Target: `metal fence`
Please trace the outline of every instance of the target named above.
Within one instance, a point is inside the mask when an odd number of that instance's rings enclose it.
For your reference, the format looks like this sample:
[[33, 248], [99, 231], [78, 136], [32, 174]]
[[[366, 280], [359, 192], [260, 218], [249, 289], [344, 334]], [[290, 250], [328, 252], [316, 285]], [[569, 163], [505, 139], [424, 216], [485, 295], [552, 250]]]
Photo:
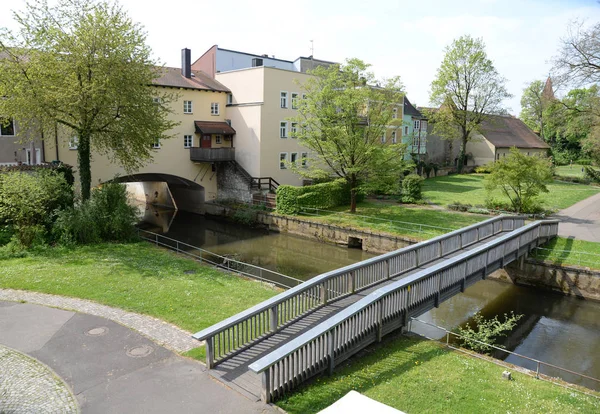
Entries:
[[286, 289], [296, 286], [305, 281], [298, 279], [279, 273], [275, 271], [239, 261], [200, 248], [159, 234], [144, 230], [138, 229], [139, 237], [156, 245], [165, 247], [203, 262], [208, 263], [222, 269], [261, 281], [271, 283], [279, 287]]
[[447, 232], [455, 230], [455, 229], [436, 226], [418, 223], [395, 220], [373, 216], [362, 215], [350, 213], [305, 207], [300, 207], [299, 214], [312, 216], [331, 215], [335, 216], [340, 215], [348, 216], [358, 221], [362, 221], [366, 223], [376, 223], [389, 224], [396, 229], [403, 230], [413, 233], [422, 234], [439, 235]]
[[[506, 349], [470, 338], [464, 336], [446, 329], [437, 325], [411, 317], [408, 330], [416, 334], [437, 342], [444, 343], [448, 347], [476, 357], [481, 357], [481, 355], [475, 352], [466, 350], [452, 345], [451, 338], [461, 339], [465, 342], [471, 342], [486, 346], [497, 351], [505, 353], [526, 361], [522, 366], [537, 378], [555, 383], [557, 382], [552, 380], [556, 377], [555, 371], [562, 375], [567, 374], [579, 379], [580, 385], [584, 385], [589, 388], [600, 390], [600, 379], [594, 378], [590, 376], [548, 363], [537, 359], [528, 357]], [[424, 325], [441, 330], [444, 334], [443, 340], [432, 338], [420, 332], [413, 331], [413, 322], [417, 322]], [[573, 389], [595, 397], [600, 399], [600, 396], [588, 393], [578, 388], [569, 386], [569, 383], [559, 383], [557, 384], [568, 388]], [[490, 362], [499, 363], [505, 366], [507, 364], [492, 360]], [[558, 377], [564, 381], [567, 380], [562, 377]], [[527, 365], [528, 365], [535, 369], [528, 368]]]
[[590, 267], [591, 268], [600, 269], [600, 254], [589, 253], [585, 252], [568, 250], [560, 250], [537, 247], [532, 253], [531, 257], [537, 260], [547, 260], [558, 263], [573, 264], [573, 265]]

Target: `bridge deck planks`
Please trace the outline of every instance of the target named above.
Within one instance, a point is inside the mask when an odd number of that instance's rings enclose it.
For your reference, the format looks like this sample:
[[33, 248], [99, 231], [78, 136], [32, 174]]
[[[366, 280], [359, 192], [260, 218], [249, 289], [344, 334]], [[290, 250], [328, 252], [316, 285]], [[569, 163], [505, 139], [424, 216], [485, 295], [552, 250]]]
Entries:
[[386, 285], [411, 275], [432, 265], [442, 262], [495, 239], [504, 234], [500, 233], [429, 263], [424, 266], [401, 274], [386, 281], [383, 281], [355, 294], [332, 302], [314, 312], [300, 318], [295, 322], [273, 335], [258, 342], [249, 348], [221, 363], [209, 371], [210, 375], [249, 398], [256, 401], [260, 400], [261, 386], [261, 376], [249, 370], [248, 366], [255, 361], [327, 319], [376, 290]]

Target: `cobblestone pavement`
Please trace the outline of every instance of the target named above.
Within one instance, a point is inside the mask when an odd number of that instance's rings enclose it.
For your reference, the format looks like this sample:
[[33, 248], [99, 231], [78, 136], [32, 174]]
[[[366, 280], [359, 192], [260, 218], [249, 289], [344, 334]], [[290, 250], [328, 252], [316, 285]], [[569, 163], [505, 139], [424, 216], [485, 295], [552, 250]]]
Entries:
[[47, 366], [28, 356], [12, 349], [0, 345], [0, 413], [78, 413], [79, 409], [74, 397], [68, 388]]
[[87, 300], [60, 296], [40, 293], [8, 289], [0, 289], [0, 300], [13, 301], [17, 302], [21, 301], [85, 313], [106, 318], [135, 330], [164, 347], [177, 352], [186, 352], [203, 344], [192, 338], [190, 333], [164, 321], [148, 316], [122, 310], [103, 305]]

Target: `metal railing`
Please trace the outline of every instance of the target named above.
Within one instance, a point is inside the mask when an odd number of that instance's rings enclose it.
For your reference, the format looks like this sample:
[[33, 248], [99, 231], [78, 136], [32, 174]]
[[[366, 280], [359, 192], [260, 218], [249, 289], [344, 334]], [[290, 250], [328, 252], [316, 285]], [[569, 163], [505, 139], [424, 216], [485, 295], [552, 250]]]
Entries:
[[200, 248], [159, 234], [144, 230], [138, 228], [138, 234], [141, 239], [148, 241], [156, 245], [165, 247], [203, 262], [205, 262], [231, 272], [264, 282], [270, 283], [282, 288], [287, 289], [297, 286], [305, 281], [279, 273], [275, 271], [239, 261]]
[[[545, 362], [534, 358], [528, 357], [506, 349], [474, 339], [466, 337], [455, 332], [450, 331], [437, 325], [411, 317], [409, 327], [409, 331], [426, 338], [443, 344], [442, 340], [432, 338], [421, 333], [412, 330], [412, 322], [417, 322], [430, 327], [437, 328], [445, 333], [445, 345], [449, 348], [459, 351], [464, 352], [469, 355], [479, 357], [479, 354], [473, 351], [467, 351], [461, 348], [452, 346], [450, 341], [450, 337], [461, 339], [466, 343], [473, 342], [510, 355], [532, 362], [536, 366], [535, 370], [531, 370], [526, 367], [522, 367], [528, 370], [535, 373], [535, 378], [546, 380], [550, 382], [556, 383], [551, 375], [542, 373], [542, 367], [547, 367], [557, 371], [567, 373], [583, 380], [587, 380], [594, 384], [596, 389], [600, 390], [600, 379], [599, 379], [577, 372]], [[582, 392], [577, 388], [567, 386], [565, 387]], [[583, 392], [586, 394], [599, 398], [599, 396]]]
[[486, 277], [486, 275], [523, 255], [540, 242], [555, 236], [558, 230], [558, 221], [538, 221], [501, 236], [497, 239], [385, 286], [379, 289], [251, 364], [248, 369], [263, 375], [261, 397], [265, 402], [269, 402], [311, 377], [325, 370], [332, 371], [336, 365], [373, 342], [381, 340], [382, 336], [407, 324], [410, 317], [423, 313], [465, 289], [467, 285]]
[[547, 260], [551, 262], [563, 264], [570, 264], [580, 266], [585, 266], [596, 269], [600, 269], [600, 254], [568, 250], [560, 250], [537, 247], [532, 253], [530, 257], [536, 260]]
[[276, 332], [301, 317], [318, 309], [331, 301], [345, 297], [445, 256], [503, 231], [510, 231], [524, 225], [524, 218], [515, 216], [501, 217], [493, 218], [411, 246], [319, 275], [295, 287], [193, 335], [197, 340], [206, 340], [206, 365], [210, 368], [241, 352], [260, 340]]
[[300, 207], [299, 214], [315, 216], [320, 216], [322, 212], [328, 215], [343, 215], [351, 217], [358, 221], [362, 221], [366, 223], [375, 222], [388, 223], [397, 229], [405, 230], [410, 232], [424, 234], [434, 234], [439, 235], [454, 230], [454, 229], [418, 223], [395, 220], [378, 217], [342, 212], [326, 210], [322, 209], [305, 207]]

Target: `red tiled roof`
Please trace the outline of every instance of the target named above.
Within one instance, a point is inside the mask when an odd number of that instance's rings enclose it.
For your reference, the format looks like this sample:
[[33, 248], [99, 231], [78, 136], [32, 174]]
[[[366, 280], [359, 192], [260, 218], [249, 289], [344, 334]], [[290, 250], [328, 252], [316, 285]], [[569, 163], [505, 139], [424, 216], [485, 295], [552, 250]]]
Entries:
[[483, 123], [481, 127], [481, 134], [497, 148], [508, 148], [512, 147], [523, 148], [532, 148], [547, 149], [551, 147], [547, 144], [519, 119], [511, 116], [503, 116], [497, 115], [490, 116], [488, 120]]
[[182, 75], [180, 68], [165, 67], [157, 69], [161, 71], [161, 76], [153, 81], [153, 84], [161, 86], [201, 90], [225, 92], [230, 92], [229, 89], [202, 71], [192, 70], [192, 78], [187, 78]]
[[203, 134], [215, 134], [230, 135], [234, 135], [236, 132], [228, 123], [224, 122], [202, 121], [194, 121], [195, 127], [195, 132]]

